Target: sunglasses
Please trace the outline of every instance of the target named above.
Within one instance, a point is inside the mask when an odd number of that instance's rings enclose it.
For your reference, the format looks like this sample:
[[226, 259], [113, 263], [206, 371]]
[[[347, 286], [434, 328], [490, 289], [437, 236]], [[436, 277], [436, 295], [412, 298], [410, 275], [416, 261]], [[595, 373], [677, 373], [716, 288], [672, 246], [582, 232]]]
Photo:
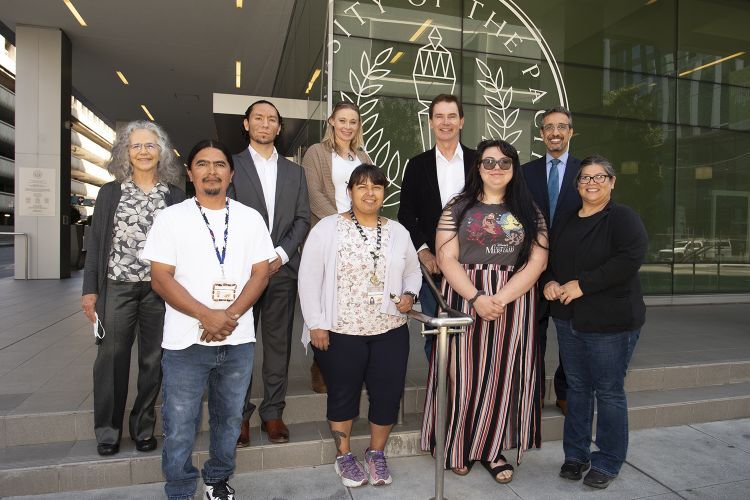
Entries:
[[501, 170], [509, 170], [513, 165], [513, 160], [509, 158], [505, 158], [497, 159], [490, 157], [481, 159], [481, 165], [484, 169], [492, 171], [495, 167], [495, 166], [499, 166]]

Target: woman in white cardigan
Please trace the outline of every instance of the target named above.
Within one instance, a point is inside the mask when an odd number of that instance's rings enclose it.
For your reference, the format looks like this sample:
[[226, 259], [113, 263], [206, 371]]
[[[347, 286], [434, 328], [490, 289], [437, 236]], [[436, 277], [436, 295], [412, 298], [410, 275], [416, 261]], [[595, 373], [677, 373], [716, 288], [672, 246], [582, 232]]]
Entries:
[[[392, 481], [384, 454], [385, 445], [397, 416], [404, 385], [409, 349], [409, 334], [405, 313], [411, 309], [422, 280], [416, 253], [407, 230], [397, 222], [378, 215], [384, 199], [386, 179], [377, 167], [365, 163], [352, 172], [348, 185], [352, 206], [351, 210], [323, 218], [310, 232], [304, 248], [299, 274], [299, 294], [304, 321], [303, 344], [310, 343], [328, 387], [327, 416], [337, 450], [335, 469], [345, 486], [377, 485], [388, 484]], [[359, 400], [363, 382], [367, 388], [370, 401], [368, 418], [371, 432], [370, 446], [366, 452], [364, 467], [350, 451], [350, 438], [353, 419], [359, 415]]]

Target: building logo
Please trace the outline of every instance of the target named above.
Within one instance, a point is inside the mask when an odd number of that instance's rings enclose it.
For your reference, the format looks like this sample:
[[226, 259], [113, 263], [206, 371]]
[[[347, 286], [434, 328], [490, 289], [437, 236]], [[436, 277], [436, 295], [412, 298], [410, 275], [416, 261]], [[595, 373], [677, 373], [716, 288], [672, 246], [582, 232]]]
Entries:
[[[408, 157], [433, 147], [433, 138], [429, 127], [428, 108], [432, 98], [441, 93], [461, 94], [464, 106], [468, 108], [462, 142], [472, 146], [482, 139], [493, 138], [506, 140], [517, 148], [523, 161], [543, 156], [545, 149], [538, 131], [540, 115], [553, 106], [568, 106], [565, 88], [559, 68], [545, 39], [526, 13], [512, 0], [471, 0], [466, 2], [462, 20], [452, 24], [463, 27], [440, 26], [432, 19], [451, 14], [438, 0], [408, 0], [409, 8], [386, 6], [375, 0], [350, 3], [335, 16], [334, 64], [348, 64], [345, 81], [333, 83], [334, 101], [345, 100], [359, 105], [362, 116], [366, 150], [375, 163], [384, 171], [389, 183], [384, 207], [398, 206], [400, 187]], [[414, 99], [419, 103], [412, 119], [419, 132], [420, 140], [411, 151], [402, 152], [392, 144], [400, 141], [383, 125], [381, 97], [384, 93]], [[379, 38], [375, 33], [392, 31], [394, 26], [420, 27], [410, 41], [424, 42], [412, 56], [414, 61], [411, 75], [393, 74], [393, 63], [405, 54], [393, 44], [375, 53], [370, 43], [363, 51], [361, 43], [350, 43], [351, 36]], [[461, 68], [459, 44], [463, 46], [464, 54], [462, 88], [457, 90], [457, 67]], [[405, 23], [404, 19], [415, 19], [416, 7], [424, 9], [422, 22]], [[467, 79], [467, 74], [473, 74], [474, 83]], [[465, 67], [470, 59], [472, 71]], [[404, 85], [410, 76], [410, 86]], [[344, 74], [336, 67], [336, 74]], [[448, 34], [451, 42], [445, 42]]]

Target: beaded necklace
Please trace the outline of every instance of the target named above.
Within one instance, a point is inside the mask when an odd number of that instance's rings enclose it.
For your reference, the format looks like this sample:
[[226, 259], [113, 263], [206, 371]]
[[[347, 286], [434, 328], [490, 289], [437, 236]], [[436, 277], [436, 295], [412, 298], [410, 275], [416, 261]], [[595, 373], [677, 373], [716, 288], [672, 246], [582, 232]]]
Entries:
[[[377, 276], [377, 265], [379, 257], [379, 252], [381, 248], [382, 224], [381, 217], [377, 216], [376, 239], [376, 245], [375, 250], [369, 250], [373, 260], [373, 272], [370, 278], [370, 281], [373, 285], [377, 285], [381, 282]], [[362, 226], [359, 222], [352, 208], [350, 209], [349, 214], [365, 243], [366, 245], [369, 241]]]

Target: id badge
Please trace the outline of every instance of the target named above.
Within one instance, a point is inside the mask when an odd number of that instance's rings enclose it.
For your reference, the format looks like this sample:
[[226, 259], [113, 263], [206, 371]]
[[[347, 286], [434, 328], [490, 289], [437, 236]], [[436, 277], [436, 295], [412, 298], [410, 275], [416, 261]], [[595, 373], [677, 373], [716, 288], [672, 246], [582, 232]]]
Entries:
[[381, 284], [379, 285], [369, 285], [367, 289], [367, 304], [372, 305], [376, 305], [382, 303], [383, 291], [383, 285]]
[[236, 297], [237, 284], [232, 282], [224, 281], [218, 281], [213, 284], [212, 291], [212, 300], [216, 302], [233, 302]]

